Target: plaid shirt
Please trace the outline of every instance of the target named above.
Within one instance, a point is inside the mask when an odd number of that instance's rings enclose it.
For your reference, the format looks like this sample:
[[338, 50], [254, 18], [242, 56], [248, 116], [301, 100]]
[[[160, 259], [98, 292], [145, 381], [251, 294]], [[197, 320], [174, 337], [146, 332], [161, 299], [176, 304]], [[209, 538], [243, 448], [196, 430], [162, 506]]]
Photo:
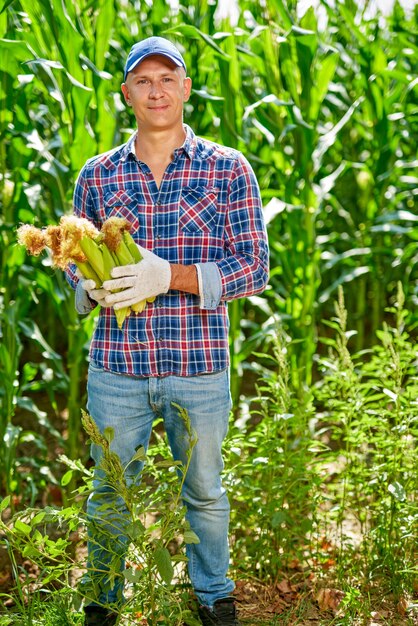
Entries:
[[[140, 314], [132, 313], [119, 331], [112, 308], [101, 309], [90, 347], [90, 358], [97, 365], [113, 372], [141, 377], [174, 375], [187, 376], [216, 372], [227, 368], [229, 361], [227, 300], [263, 292], [268, 278], [268, 246], [258, 185], [252, 169], [241, 153], [195, 136], [189, 127], [185, 126], [187, 136], [183, 146], [176, 150], [158, 189], [148, 166], [136, 158], [134, 148], [135, 134], [125, 144], [109, 152], [90, 159], [79, 173], [74, 196], [74, 214], [92, 220], [98, 228], [109, 216], [122, 216], [130, 222], [132, 235], [136, 242], [172, 263], [197, 265], [201, 297], [173, 290], [161, 295]], [[73, 266], [66, 273], [70, 283], [75, 289], [77, 284]]]

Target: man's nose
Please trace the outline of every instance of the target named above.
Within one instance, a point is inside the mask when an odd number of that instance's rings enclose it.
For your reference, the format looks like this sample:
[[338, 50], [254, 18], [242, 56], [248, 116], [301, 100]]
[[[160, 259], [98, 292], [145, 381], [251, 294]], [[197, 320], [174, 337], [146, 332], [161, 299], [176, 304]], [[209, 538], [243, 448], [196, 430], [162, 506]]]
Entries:
[[160, 82], [154, 82], [156, 83], [151, 83], [150, 94], [149, 92], [150, 97], [155, 98], [157, 98], [161, 96], [162, 94], [162, 89], [160, 84], [158, 83]]

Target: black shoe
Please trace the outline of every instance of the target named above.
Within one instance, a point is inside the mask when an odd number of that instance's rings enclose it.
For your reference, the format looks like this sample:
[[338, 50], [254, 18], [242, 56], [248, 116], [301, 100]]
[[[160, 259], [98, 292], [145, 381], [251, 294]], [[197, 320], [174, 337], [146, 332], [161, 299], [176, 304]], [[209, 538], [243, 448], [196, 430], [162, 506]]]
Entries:
[[94, 606], [88, 606], [84, 608], [85, 617], [84, 622], [84, 626], [112, 626], [116, 625], [118, 617], [116, 613], [111, 612], [106, 609], [102, 607]]
[[212, 611], [207, 606], [200, 606], [198, 609], [199, 616], [203, 625], [204, 626], [218, 625], [221, 626], [240, 626], [236, 613], [234, 598], [230, 597], [216, 600]]

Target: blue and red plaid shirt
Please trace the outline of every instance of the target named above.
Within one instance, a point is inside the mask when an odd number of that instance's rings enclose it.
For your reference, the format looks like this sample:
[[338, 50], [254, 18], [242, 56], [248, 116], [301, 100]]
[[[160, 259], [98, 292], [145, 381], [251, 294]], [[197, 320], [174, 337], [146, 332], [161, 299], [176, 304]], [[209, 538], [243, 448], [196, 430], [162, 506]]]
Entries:
[[[135, 241], [171, 263], [195, 264], [198, 269], [200, 296], [174, 290], [160, 296], [140, 314], [130, 314], [120, 331], [112, 308], [101, 309], [90, 347], [90, 358], [97, 365], [113, 372], [141, 377], [174, 375], [189, 376], [220, 371], [226, 368], [229, 362], [227, 301], [263, 292], [268, 279], [268, 246], [259, 188], [252, 168], [240, 152], [197, 137], [189, 127], [185, 126], [187, 135], [183, 146], [176, 150], [158, 188], [148, 166], [136, 158], [134, 147], [135, 134], [126, 144], [89, 160], [79, 174], [74, 193], [74, 214], [91, 220], [99, 228], [109, 216], [122, 216], [130, 222], [132, 235]], [[72, 287], [76, 288], [78, 280], [71, 266], [66, 275]], [[95, 305], [89, 302], [78, 308], [85, 313]]]

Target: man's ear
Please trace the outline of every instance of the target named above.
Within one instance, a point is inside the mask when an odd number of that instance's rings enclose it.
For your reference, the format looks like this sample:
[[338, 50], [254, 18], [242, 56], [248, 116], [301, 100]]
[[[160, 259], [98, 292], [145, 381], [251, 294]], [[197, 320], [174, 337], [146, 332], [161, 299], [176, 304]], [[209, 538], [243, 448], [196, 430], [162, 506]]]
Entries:
[[190, 77], [186, 77], [184, 80], [184, 86], [183, 84], [184, 90], [184, 102], [186, 102], [189, 100], [191, 92], [192, 85], [192, 81]]
[[125, 101], [127, 105], [130, 105], [131, 103], [129, 95], [129, 90], [125, 82], [121, 86], [121, 88]]

